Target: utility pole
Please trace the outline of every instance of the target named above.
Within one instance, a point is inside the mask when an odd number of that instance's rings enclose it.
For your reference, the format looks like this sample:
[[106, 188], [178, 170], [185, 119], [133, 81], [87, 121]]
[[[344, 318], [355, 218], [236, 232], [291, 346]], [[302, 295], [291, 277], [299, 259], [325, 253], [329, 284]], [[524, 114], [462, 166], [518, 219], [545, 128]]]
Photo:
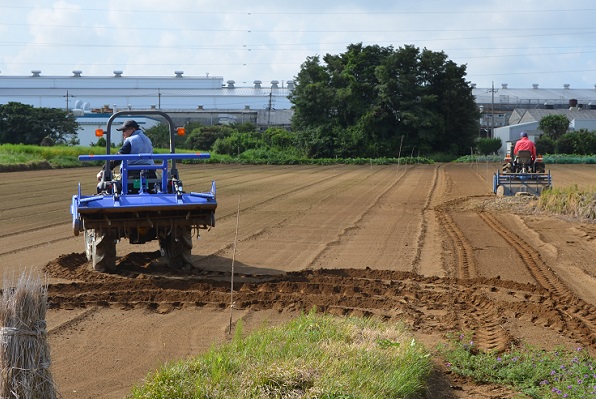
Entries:
[[69, 95], [69, 91], [67, 89], [65, 97], [64, 95], [63, 97], [67, 98], [66, 99], [66, 113], [70, 112], [69, 111], [69, 97], [76, 97], [73, 95]]
[[272, 100], [272, 92], [269, 93], [268, 111], [268, 120], [267, 124], [268, 128], [270, 127], [271, 119]]
[[494, 118], [494, 93], [499, 91], [498, 90], [494, 88], [494, 82], [493, 80], [491, 90], [487, 90], [487, 92], [491, 92], [491, 129], [490, 138], [494, 138], [495, 119]]

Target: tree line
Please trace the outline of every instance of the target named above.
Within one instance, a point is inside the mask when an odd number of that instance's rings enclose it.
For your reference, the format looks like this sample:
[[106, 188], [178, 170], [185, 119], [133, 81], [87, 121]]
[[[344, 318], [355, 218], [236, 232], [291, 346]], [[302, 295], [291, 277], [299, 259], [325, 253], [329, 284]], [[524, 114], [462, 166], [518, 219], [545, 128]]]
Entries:
[[74, 145], [79, 144], [77, 131], [80, 127], [73, 115], [60, 109], [53, 108], [35, 107], [17, 102], [9, 102], [6, 104], [0, 104], [0, 144], [13, 144], [52, 145], [56, 144], [69, 145]]

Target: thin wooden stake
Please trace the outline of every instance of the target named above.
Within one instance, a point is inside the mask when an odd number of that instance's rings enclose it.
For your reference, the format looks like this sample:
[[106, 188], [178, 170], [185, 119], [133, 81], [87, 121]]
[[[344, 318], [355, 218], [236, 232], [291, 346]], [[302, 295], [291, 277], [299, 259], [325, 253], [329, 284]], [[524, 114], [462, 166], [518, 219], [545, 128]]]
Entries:
[[233, 310], [234, 306], [233, 294], [234, 290], [234, 272], [235, 274], [234, 267], [235, 259], [237, 244], [239, 220], [240, 199], [239, 195], [238, 200], [237, 213], [236, 226], [234, 242], [234, 246], [232, 259], [231, 270], [231, 275], [230, 298], [230, 308], [229, 331], [230, 336], [232, 332]]

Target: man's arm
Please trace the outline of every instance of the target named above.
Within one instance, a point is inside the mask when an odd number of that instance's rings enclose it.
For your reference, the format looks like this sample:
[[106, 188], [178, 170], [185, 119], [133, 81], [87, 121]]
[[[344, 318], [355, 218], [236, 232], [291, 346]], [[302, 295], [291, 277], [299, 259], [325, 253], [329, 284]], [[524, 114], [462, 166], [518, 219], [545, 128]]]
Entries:
[[[125, 141], [122, 146], [117, 153], [118, 154], [130, 154], [131, 152], [131, 144], [129, 140], [125, 140]], [[120, 165], [122, 161], [120, 160], [113, 160], [115, 161], [110, 161], [110, 170], [111, 170]]]

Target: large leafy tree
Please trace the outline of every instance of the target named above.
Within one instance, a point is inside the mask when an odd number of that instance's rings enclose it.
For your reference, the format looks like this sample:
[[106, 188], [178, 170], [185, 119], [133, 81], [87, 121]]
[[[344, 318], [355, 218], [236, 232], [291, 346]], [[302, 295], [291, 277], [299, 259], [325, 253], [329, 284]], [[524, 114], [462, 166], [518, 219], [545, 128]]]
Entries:
[[557, 114], [553, 114], [543, 117], [539, 122], [539, 129], [552, 139], [557, 140], [565, 134], [569, 128], [570, 121], [565, 115]]
[[465, 80], [465, 66], [459, 66], [448, 60], [444, 53], [418, 49], [413, 46], [406, 46], [397, 50], [392, 47], [368, 46], [352, 43], [344, 54], [324, 56], [322, 64], [320, 56], [308, 57], [296, 78], [296, 87], [290, 96], [294, 109], [293, 128], [298, 132], [299, 140], [310, 156], [397, 156], [403, 143], [403, 151], [422, 153], [437, 151], [459, 154], [466, 153], [473, 144], [478, 131], [478, 111], [469, 84]]
[[39, 108], [17, 102], [8, 102], [10, 103], [0, 105], [0, 143], [23, 144], [28, 144], [39, 145], [46, 138], [50, 138], [54, 143], [61, 144], [66, 144], [76, 141], [77, 133], [79, 125], [73, 115], [62, 110], [53, 108]]

